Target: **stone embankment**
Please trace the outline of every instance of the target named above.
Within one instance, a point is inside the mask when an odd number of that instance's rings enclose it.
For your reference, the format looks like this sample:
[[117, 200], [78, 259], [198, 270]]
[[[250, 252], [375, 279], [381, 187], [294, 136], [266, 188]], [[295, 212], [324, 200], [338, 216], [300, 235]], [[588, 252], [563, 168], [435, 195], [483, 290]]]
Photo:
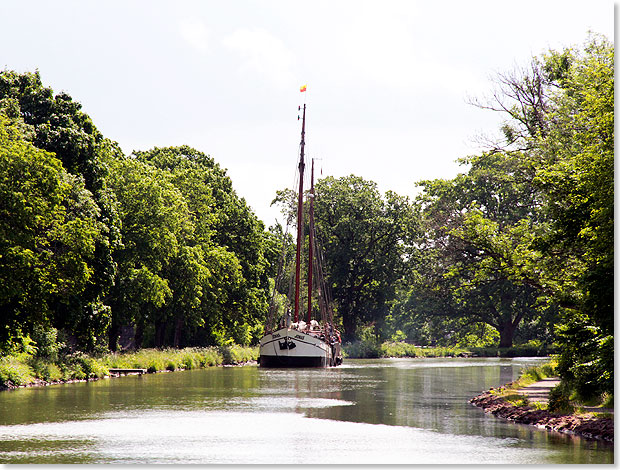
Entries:
[[[614, 425], [613, 418], [592, 416], [587, 414], [581, 415], [563, 415], [552, 413], [546, 410], [534, 409], [528, 406], [516, 406], [499, 396], [488, 391], [470, 400], [473, 405], [480, 407], [487, 413], [518, 423], [533, 425], [540, 428], [579, 436], [591, 439], [601, 440], [613, 443], [614, 439]], [[550, 384], [540, 382], [529, 387], [538, 394], [528, 398], [533, 401], [545, 402], [544, 391]], [[527, 395], [527, 391], [520, 394]]]

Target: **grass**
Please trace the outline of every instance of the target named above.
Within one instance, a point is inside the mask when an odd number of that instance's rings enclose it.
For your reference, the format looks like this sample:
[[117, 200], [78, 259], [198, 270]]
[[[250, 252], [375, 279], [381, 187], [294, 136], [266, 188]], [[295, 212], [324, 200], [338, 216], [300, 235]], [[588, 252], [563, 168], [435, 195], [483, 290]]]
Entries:
[[541, 365], [529, 367], [523, 370], [518, 379], [496, 389], [492, 389], [491, 392], [505, 397], [511, 395], [514, 391], [522, 388], [549, 377], [556, 377], [557, 375], [556, 369], [557, 365], [557, 361], [554, 359], [546, 363]]
[[184, 370], [202, 368], [219, 365], [232, 365], [257, 360], [258, 356], [258, 347], [247, 347], [235, 345], [230, 346], [176, 349], [143, 349], [135, 352], [116, 354], [110, 353], [97, 360], [104, 366], [108, 368], [140, 368], [145, 369], [149, 372]]
[[249, 347], [233, 345], [218, 347], [171, 349], [149, 349], [120, 353], [110, 353], [100, 357], [93, 357], [78, 352], [53, 361], [21, 354], [17, 356], [7, 356], [0, 359], [0, 389], [26, 385], [34, 382], [38, 379], [48, 382], [54, 382], [100, 378], [108, 376], [110, 368], [135, 368], [146, 369], [150, 374], [166, 370], [172, 371], [203, 368], [220, 365], [234, 365], [258, 359], [259, 352], [258, 347]]
[[346, 357], [355, 358], [383, 358], [392, 357], [396, 358], [407, 357], [528, 357], [548, 355], [553, 350], [539, 346], [525, 345], [518, 345], [508, 348], [488, 347], [484, 348], [444, 347], [424, 347], [396, 341], [387, 341], [380, 344], [369, 340], [347, 343], [342, 347]]
[[368, 341], [357, 341], [357, 342], [343, 344], [343, 350], [345, 357], [354, 358], [387, 358], [391, 357], [395, 358], [410, 357], [450, 357], [470, 355], [472, 353], [462, 348], [448, 347], [425, 347], [417, 346], [402, 342], [385, 342], [380, 345], [376, 343]]
[[35, 374], [31, 367], [24, 363], [19, 361], [19, 359], [14, 357], [8, 356], [0, 359], [0, 386], [20, 386], [34, 381]]

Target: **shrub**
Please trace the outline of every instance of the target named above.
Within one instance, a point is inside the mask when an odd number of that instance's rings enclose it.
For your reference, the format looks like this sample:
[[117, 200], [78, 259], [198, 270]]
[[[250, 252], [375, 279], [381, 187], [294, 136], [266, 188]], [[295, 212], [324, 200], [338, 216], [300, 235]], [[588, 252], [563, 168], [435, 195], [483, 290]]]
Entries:
[[47, 381], [52, 382], [60, 381], [62, 378], [62, 372], [56, 364], [52, 363], [47, 365], [43, 378]]
[[412, 345], [402, 342], [386, 342], [381, 345], [380, 349], [380, 353], [382, 357], [417, 357], [416, 346]]
[[45, 358], [55, 362], [58, 358], [58, 353], [65, 345], [64, 343], [58, 342], [58, 331], [54, 328], [46, 328], [38, 325], [33, 328], [32, 336], [31, 334], [32, 339], [36, 344], [38, 357]]
[[359, 358], [376, 358], [380, 357], [381, 350], [379, 345], [375, 342], [371, 341], [355, 341], [357, 342], [349, 343], [343, 345], [343, 352], [346, 357]]
[[570, 389], [566, 385], [560, 384], [550, 390], [549, 395], [548, 410], [552, 412], [566, 414], [571, 414], [575, 411], [575, 407], [572, 403], [570, 399]]
[[213, 366], [224, 363], [224, 357], [220, 349], [212, 348], [206, 348], [199, 350], [198, 355], [201, 367], [206, 367]]
[[161, 360], [157, 358], [152, 358], [147, 362], [146, 366], [147, 372], [152, 373], [158, 372], [159, 371], [164, 370], [164, 362]]
[[604, 392], [601, 397], [601, 406], [604, 408], [614, 408], [614, 395], [606, 392]]
[[46, 361], [46, 360], [39, 358], [34, 358], [29, 360], [27, 365], [29, 365], [33, 372], [33, 375], [46, 381], [51, 382], [57, 381], [61, 380], [63, 375], [61, 370], [55, 363]]
[[80, 364], [75, 362], [73, 363], [65, 363], [61, 365], [61, 369], [63, 376], [63, 380], [81, 380], [86, 378], [86, 375], [82, 368]]
[[197, 368], [196, 367], [196, 361], [193, 353], [186, 353], [182, 358], [182, 364], [184, 368], [189, 370]]
[[32, 370], [29, 366], [20, 361], [16, 358], [10, 356], [0, 359], [0, 387], [7, 387], [24, 385], [33, 381], [34, 372]]
[[79, 352], [66, 356], [66, 361], [70, 372], [71, 378], [79, 379], [90, 378], [100, 378], [110, 374], [107, 366], [93, 358]]

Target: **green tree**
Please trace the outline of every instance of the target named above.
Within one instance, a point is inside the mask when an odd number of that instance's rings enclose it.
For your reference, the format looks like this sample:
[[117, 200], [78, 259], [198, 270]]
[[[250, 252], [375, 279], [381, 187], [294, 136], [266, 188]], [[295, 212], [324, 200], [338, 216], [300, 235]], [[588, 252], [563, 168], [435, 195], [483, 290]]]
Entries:
[[[427, 271], [426, 297], [419, 300], [421, 306], [444, 286], [443, 292], [454, 304], [462, 306], [472, 300], [470, 295], [491, 282], [503, 282], [497, 292], [505, 295], [516, 287], [530, 291], [527, 295], [517, 294], [522, 304], [529, 297], [532, 301], [518, 307], [536, 307], [544, 318], [552, 318], [556, 310], [560, 312], [561, 322], [557, 329], [561, 350], [559, 370], [563, 380], [585, 397], [604, 392], [613, 393], [613, 198], [614, 140], [613, 136], [614, 48], [605, 38], [593, 34], [582, 49], [554, 51], [532, 60], [530, 69], [500, 76], [500, 89], [494, 93], [492, 103], [483, 106], [505, 113], [508, 118], [502, 129], [504, 140], [493, 145], [493, 150], [469, 161], [471, 169], [451, 182], [426, 182], [425, 212], [431, 228], [429, 251], [436, 251], [431, 269]], [[484, 161], [484, 166], [490, 178], [481, 173], [479, 163]], [[441, 306], [448, 312], [453, 304]], [[505, 207], [499, 213], [496, 202]], [[495, 184], [495, 189], [489, 191], [489, 183]]]
[[[511, 99], [512, 104], [499, 107], [508, 111], [511, 119], [504, 127], [506, 135], [517, 136], [512, 143], [528, 149], [527, 157], [535, 169], [535, 182], [539, 196], [539, 211], [548, 228], [537, 233], [532, 247], [541, 253], [536, 274], [540, 284], [562, 308], [563, 321], [559, 329], [561, 346], [560, 371], [562, 378], [584, 396], [613, 391], [613, 273], [614, 245], [613, 241], [614, 137], [614, 47], [605, 37], [591, 34], [583, 47], [552, 51], [533, 61], [532, 72], [504, 80], [504, 95]], [[535, 93], [520, 94], [518, 90], [535, 90]]]
[[424, 206], [426, 244], [421, 247], [426, 253], [426, 264], [419, 267], [418, 292], [412, 293], [420, 298], [420, 314], [468, 319], [470, 324], [485, 322], [500, 332], [500, 347], [511, 347], [521, 321], [530, 321], [542, 314], [544, 290], [536, 271], [541, 255], [531, 247], [535, 236], [540, 227], [540, 218], [537, 214], [537, 191], [533, 182], [535, 170], [521, 152], [490, 152], [461, 161], [470, 166], [467, 173], [461, 174], [452, 180], [423, 181], [424, 191], [421, 202]]
[[353, 339], [359, 326], [366, 323], [374, 323], [377, 335], [381, 332], [388, 310], [388, 302], [393, 299], [397, 285], [406, 273], [406, 258], [410, 252], [417, 220], [412, 206], [406, 198], [389, 191], [382, 197], [374, 182], [352, 175], [338, 179], [330, 177], [317, 181], [315, 207], [317, 236], [324, 250], [326, 273], [338, 314], [342, 320], [346, 339]]
[[38, 148], [54, 153], [68, 173], [83, 179], [83, 187], [90, 192], [96, 206], [97, 221], [102, 225], [102, 236], [97, 237], [94, 256], [90, 263], [93, 272], [89, 283], [81, 293], [68, 299], [59, 298], [54, 307], [59, 324], [75, 336], [80, 346], [86, 348], [92, 348], [105, 331], [109, 311], [102, 301], [112, 284], [116, 265], [111, 255], [119, 240], [119, 223], [115, 208], [114, 196], [106, 185], [107, 168], [105, 159], [121, 153], [117, 145], [104, 138], [86, 114], [81, 111], [81, 105], [64, 92], [54, 95], [52, 89], [43, 86], [39, 73], [18, 73], [6, 70], [0, 72], [0, 107], [13, 119], [20, 117], [21, 126], [26, 130], [24, 135]]
[[30, 333], [35, 326], [57, 324], [59, 320], [52, 306], [82, 294], [92, 280], [94, 275], [93, 262], [97, 242], [104, 236], [104, 228], [98, 220], [98, 209], [90, 192], [86, 190], [81, 179], [65, 172], [60, 161], [50, 153], [39, 149], [24, 139], [21, 126], [12, 122], [0, 113], [0, 305], [3, 315], [0, 343], [6, 343], [18, 332]]
[[539, 242], [549, 262], [546, 268], [547, 275], [557, 280], [557, 293], [569, 308], [565, 309], [560, 367], [563, 378], [572, 383], [583, 396], [604, 392], [613, 393], [614, 265], [614, 47], [607, 39], [593, 34], [582, 49], [552, 52], [546, 57], [549, 70], [555, 71], [558, 63], [566, 64], [557, 74], [560, 86], [552, 92], [553, 107], [548, 117], [549, 130], [545, 138], [535, 141], [546, 164], [540, 168], [537, 176], [545, 195], [545, 208], [551, 221], [551, 230]]
[[[269, 259], [269, 237], [262, 224], [247, 205], [244, 199], [238, 197], [227, 174], [211, 157], [188, 146], [157, 148], [143, 152], [134, 152], [136, 158], [169, 173], [171, 182], [177, 187], [186, 199], [195, 230], [192, 242], [201, 246], [207, 262], [215, 263], [209, 268], [212, 275], [204, 289], [203, 319], [209, 319], [213, 333], [211, 340], [221, 341], [221, 338], [232, 337], [238, 342], [256, 341], [260, 336], [259, 326], [264, 322], [269, 298], [269, 277], [274, 275], [274, 260]], [[212, 292], [218, 292], [218, 299], [213, 299]], [[254, 331], [248, 340], [248, 332]]]
[[174, 294], [165, 275], [165, 269], [171, 261], [178, 256], [186, 238], [190, 236], [193, 230], [186, 202], [182, 195], [169, 180], [166, 173], [151, 166], [131, 159], [122, 159], [114, 164], [110, 184], [119, 202], [119, 210], [122, 222], [122, 248], [115, 251], [115, 259], [118, 264], [117, 276], [109, 299], [112, 310], [112, 323], [109, 334], [109, 348], [115, 351], [121, 325], [156, 321], [158, 329], [164, 329], [169, 318], [157, 314], [157, 309], [161, 309]]

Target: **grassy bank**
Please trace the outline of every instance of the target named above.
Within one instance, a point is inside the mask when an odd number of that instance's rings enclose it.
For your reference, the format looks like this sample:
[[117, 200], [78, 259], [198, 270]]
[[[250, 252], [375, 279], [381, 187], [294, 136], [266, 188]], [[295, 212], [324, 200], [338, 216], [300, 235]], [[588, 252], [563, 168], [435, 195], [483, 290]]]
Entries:
[[518, 379], [499, 388], [490, 390], [491, 394], [498, 396], [515, 406], [526, 406], [537, 409], [568, 415], [574, 414], [579, 415], [587, 412], [607, 416], [607, 410], [614, 408], [613, 395], [604, 393], [602, 395], [585, 399], [577, 394], [570, 385], [562, 382], [550, 390], [548, 403], [530, 402], [526, 396], [517, 393], [518, 390], [541, 380], [558, 376], [557, 367], [557, 361], [552, 360], [548, 363], [528, 368], [523, 371]]
[[[534, 404], [530, 404], [527, 396], [518, 394], [517, 390], [544, 379], [557, 376], [556, 368], [557, 362], [553, 360], [548, 363], [542, 365], [529, 367], [522, 372], [518, 379], [502, 386], [496, 389], [491, 389], [490, 393], [501, 397], [510, 403], [516, 406], [532, 406], [538, 409], [547, 409], [548, 405], [538, 403]], [[557, 404], [552, 404], [550, 408], [557, 407]]]
[[355, 358], [424, 357], [529, 357], [546, 356], [556, 351], [539, 345], [518, 345], [511, 348], [499, 348], [495, 347], [477, 348], [447, 347], [423, 347], [401, 342], [385, 342], [380, 344], [370, 341], [359, 341], [345, 344], [343, 348], [346, 357]]
[[117, 354], [107, 354], [100, 357], [93, 357], [80, 353], [70, 354], [54, 360], [38, 357], [25, 353], [0, 358], [0, 389], [12, 388], [40, 382], [62, 382], [107, 377], [110, 368], [135, 368], [146, 369], [150, 373], [166, 370], [170, 371], [202, 368], [220, 365], [233, 365], [258, 359], [258, 347], [246, 347], [233, 345], [219, 347], [175, 349], [147, 349]]

